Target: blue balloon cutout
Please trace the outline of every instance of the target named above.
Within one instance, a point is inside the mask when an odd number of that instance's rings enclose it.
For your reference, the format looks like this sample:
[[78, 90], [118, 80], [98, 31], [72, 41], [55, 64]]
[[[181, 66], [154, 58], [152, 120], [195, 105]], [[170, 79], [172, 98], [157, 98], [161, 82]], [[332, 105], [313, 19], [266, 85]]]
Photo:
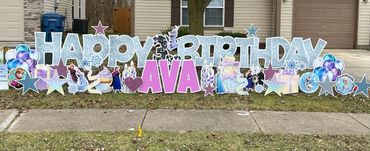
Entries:
[[336, 61], [336, 59], [334, 55], [330, 54], [325, 54], [323, 57], [324, 62], [325, 61], [329, 60], [334, 61]]
[[323, 67], [318, 67], [314, 69], [314, 73], [318, 76], [320, 81], [322, 81], [324, 76], [328, 71], [327, 68]]
[[17, 52], [21, 51], [25, 51], [29, 52], [30, 50], [29, 46], [25, 44], [21, 44], [17, 46], [16, 49]]

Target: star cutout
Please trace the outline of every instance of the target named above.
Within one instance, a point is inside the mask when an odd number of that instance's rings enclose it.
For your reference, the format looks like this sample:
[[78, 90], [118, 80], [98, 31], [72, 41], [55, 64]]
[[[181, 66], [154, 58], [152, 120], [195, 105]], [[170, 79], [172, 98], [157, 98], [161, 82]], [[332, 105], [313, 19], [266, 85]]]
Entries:
[[274, 75], [272, 79], [270, 81], [268, 80], [262, 80], [268, 87], [265, 93], [265, 96], [272, 92], [275, 92], [277, 95], [281, 96], [282, 93], [281, 90], [282, 87], [285, 82], [278, 82], [277, 77], [276, 79], [276, 75]]
[[270, 63], [267, 70], [264, 71], [265, 75], [265, 80], [270, 80], [272, 77], [273, 79], [273, 77], [275, 74], [276, 73], [280, 72], [278, 71], [280, 70], [274, 70], [272, 67], [271, 63]]
[[105, 35], [105, 30], [110, 26], [103, 26], [100, 20], [99, 21], [99, 22], [97, 26], [90, 26], [95, 29], [95, 36], [97, 34], [101, 34]]
[[59, 79], [59, 74], [58, 76], [57, 72], [54, 72], [54, 74], [51, 79], [47, 79], [44, 81], [48, 84], [48, 88], [47, 95], [48, 95], [53, 92], [56, 91], [57, 91], [63, 95], [64, 95], [63, 87], [62, 87], [65, 82], [66, 84], [66, 80], [62, 79]]
[[35, 83], [41, 78], [31, 78], [28, 72], [24, 72], [26, 73], [24, 79], [18, 81], [22, 86], [23, 84], [22, 91], [22, 95], [23, 95], [29, 91], [27, 90], [31, 90], [37, 93], [39, 93], [38, 88], [37, 90]]
[[319, 93], [319, 97], [320, 96], [325, 93], [325, 97], [326, 96], [330, 94], [330, 95], [334, 96], [334, 93], [333, 88], [336, 84], [336, 82], [332, 82], [329, 78], [329, 76], [326, 76], [325, 80], [323, 82], [321, 81], [317, 82], [318, 84], [321, 88]]
[[365, 73], [361, 81], [362, 82], [354, 82], [357, 87], [357, 89], [354, 94], [354, 96], [356, 96], [360, 94], [361, 93], [367, 97], [368, 99], [369, 97], [368, 90], [370, 87], [370, 83], [367, 83], [367, 76]]
[[248, 28], [250, 29], [245, 29], [247, 33], [247, 36], [250, 37], [257, 37], [257, 33], [259, 29], [260, 28], [256, 28], [253, 24]]
[[214, 96], [214, 93], [215, 87], [214, 87], [210, 84], [204, 89], [205, 91], [205, 92], [204, 96], [208, 96], [209, 95]]
[[65, 79], [67, 76], [67, 68], [64, 64], [61, 58], [58, 65], [55, 65], [51, 67], [55, 70], [57, 70], [59, 76], [63, 76]]

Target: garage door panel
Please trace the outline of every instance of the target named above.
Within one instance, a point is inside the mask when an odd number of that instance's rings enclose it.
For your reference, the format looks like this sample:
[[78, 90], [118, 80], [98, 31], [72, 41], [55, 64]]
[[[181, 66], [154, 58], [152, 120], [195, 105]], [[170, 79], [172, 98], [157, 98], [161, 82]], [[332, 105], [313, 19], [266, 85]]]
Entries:
[[313, 39], [318, 39], [317, 35], [322, 38], [328, 42], [327, 48], [352, 48], [354, 47], [356, 23], [357, 0], [294, 0], [293, 21], [293, 35], [301, 37], [316, 37]]

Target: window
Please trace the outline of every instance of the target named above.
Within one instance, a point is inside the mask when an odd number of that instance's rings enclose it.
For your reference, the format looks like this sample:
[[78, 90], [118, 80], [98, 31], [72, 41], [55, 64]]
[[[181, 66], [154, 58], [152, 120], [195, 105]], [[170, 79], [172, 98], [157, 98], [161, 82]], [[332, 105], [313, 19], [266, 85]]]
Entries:
[[[78, 0], [78, 4], [77, 2], [74, 2], [77, 0], [72, 0], [72, 17], [73, 19], [77, 18], [75, 15], [75, 13], [77, 13], [78, 15], [78, 19], [81, 19], [81, 12], [82, 4], [81, 0]], [[78, 12], [76, 12], [75, 11], [75, 8], [78, 8], [76, 10], [78, 10]]]
[[[216, 26], [224, 26], [224, 10], [225, 6], [224, 4], [224, 0], [212, 0], [205, 10], [204, 19], [204, 26], [208, 26], [212, 27]], [[181, 5], [181, 25], [189, 25], [188, 18], [188, 0], [182, 0]]]

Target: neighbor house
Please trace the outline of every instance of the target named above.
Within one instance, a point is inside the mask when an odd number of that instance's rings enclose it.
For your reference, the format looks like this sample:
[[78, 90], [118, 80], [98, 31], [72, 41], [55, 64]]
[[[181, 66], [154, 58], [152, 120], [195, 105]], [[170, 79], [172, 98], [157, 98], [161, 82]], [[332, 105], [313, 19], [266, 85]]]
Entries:
[[[281, 36], [290, 39], [293, 37], [302, 37], [306, 38], [311, 37], [315, 42], [319, 37], [325, 39], [328, 43], [327, 48], [370, 48], [370, 2], [367, 0], [212, 0], [205, 12], [204, 19], [205, 35], [213, 35], [221, 31], [245, 32], [245, 28], [253, 24], [259, 28], [258, 35], [263, 43], [266, 37]], [[162, 30], [167, 27], [175, 25], [188, 26], [188, 8], [187, 0], [133, 0], [131, 5], [133, 10], [133, 18], [131, 32], [133, 36], [139, 36], [143, 42], [147, 36], [151, 36], [157, 34]]]
[[[40, 31], [41, 19], [42, 14], [48, 12], [54, 12], [54, 6], [55, 0], [1, 0], [0, 9], [0, 44], [8, 45], [3, 43], [8, 43], [30, 42], [34, 41], [34, 31]], [[72, 27], [72, 19], [85, 19], [85, 0], [57, 0], [58, 4], [59, 3], [57, 11], [60, 14], [66, 17], [65, 30], [70, 30]]]

